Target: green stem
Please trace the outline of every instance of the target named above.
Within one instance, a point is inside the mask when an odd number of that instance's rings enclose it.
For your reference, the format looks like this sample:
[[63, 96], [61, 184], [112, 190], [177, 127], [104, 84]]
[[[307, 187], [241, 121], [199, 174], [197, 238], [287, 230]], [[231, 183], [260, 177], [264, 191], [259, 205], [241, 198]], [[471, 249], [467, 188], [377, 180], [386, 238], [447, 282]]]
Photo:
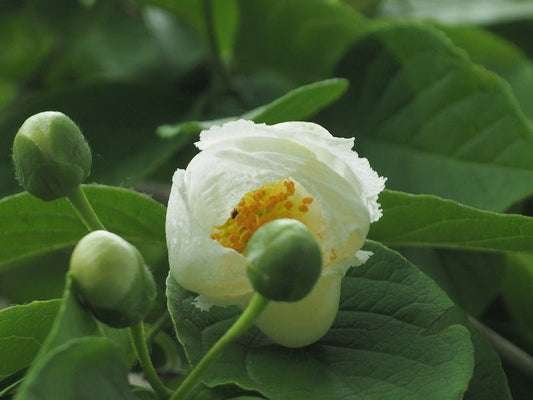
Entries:
[[270, 301], [258, 293], [256, 293], [245, 310], [237, 320], [230, 328], [215, 344], [204, 356], [191, 372], [185, 379], [171, 397], [170, 400], [183, 400], [199, 381], [203, 373], [217, 358], [227, 345], [251, 327], [269, 302]]
[[146, 342], [143, 323], [141, 323], [129, 328], [131, 340], [138, 359], [146, 378], [160, 399], [165, 400], [169, 398], [172, 393], [172, 391], [165, 386], [160, 379], [152, 363]]
[[221, 55], [216, 35], [212, 7], [212, 0], [203, 0], [203, 8], [206, 27], [211, 56], [214, 72], [218, 77], [224, 89], [230, 89], [231, 85], [230, 78], [223, 61]]
[[473, 317], [469, 317], [470, 321], [484, 334], [494, 347], [497, 352], [500, 356], [502, 360], [512, 366], [519, 371], [526, 377], [529, 379], [533, 379], [533, 357], [503, 337], [502, 336]]
[[157, 319], [150, 327], [146, 333], [146, 340], [149, 341], [156, 335], [167, 322], [170, 318], [170, 316], [166, 311], [162, 316]]
[[88, 229], [92, 231], [97, 230], [106, 230], [105, 226], [102, 223], [99, 219], [88, 200], [81, 186], [82, 185], [78, 185], [67, 197], [71, 204], [74, 208], [81, 219]]

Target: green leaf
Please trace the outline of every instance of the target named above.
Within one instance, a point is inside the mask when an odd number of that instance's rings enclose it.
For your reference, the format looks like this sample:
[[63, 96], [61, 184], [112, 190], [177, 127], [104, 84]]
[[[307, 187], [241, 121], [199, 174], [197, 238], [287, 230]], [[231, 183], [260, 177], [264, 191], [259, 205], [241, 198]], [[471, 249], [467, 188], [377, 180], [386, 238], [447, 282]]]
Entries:
[[110, 339], [102, 337], [98, 324], [91, 316], [79, 303], [75, 294], [71, 289], [71, 282], [68, 278], [63, 298], [51, 329], [35, 360], [29, 370], [15, 399], [72, 398], [113, 398], [134, 398], [129, 391], [127, 381], [127, 369], [125, 355]]
[[42, 368], [38, 377], [33, 379], [31, 388], [25, 383], [14, 399], [23, 400], [62, 399], [120, 399], [133, 400], [137, 398], [131, 393], [127, 378], [128, 369], [120, 353], [115, 346], [109, 339], [101, 337], [83, 337], [69, 341], [50, 352], [43, 361]]
[[492, 252], [481, 252], [449, 250], [426, 248], [411, 248], [402, 249], [402, 254], [438, 283], [453, 301], [469, 314], [475, 317], [480, 317], [490, 304], [501, 292], [504, 273], [503, 256]]
[[371, 238], [385, 243], [389, 245], [400, 246], [405, 245], [480, 250], [513, 251], [532, 252], [533, 248], [531, 244], [533, 239], [533, 218], [520, 215], [500, 214], [488, 211], [484, 211], [463, 205], [451, 200], [447, 200], [428, 195], [416, 195], [386, 190], [380, 196], [380, 202], [384, 211], [382, 219], [372, 225], [370, 232]]
[[25, 398], [23, 393], [31, 393], [34, 387], [39, 385], [39, 380], [47, 362], [47, 356], [51, 354], [59, 347], [65, 345], [68, 341], [81, 338], [88, 336], [100, 336], [98, 326], [93, 318], [84, 310], [80, 306], [74, 294], [71, 290], [71, 281], [67, 280], [65, 290], [52, 326], [47, 335], [45, 340], [40, 349], [27, 374], [17, 395], [20, 398]]
[[309, 84], [295, 89], [283, 96], [264, 106], [255, 109], [242, 115], [242, 118], [252, 120], [257, 123], [273, 124], [286, 121], [295, 121], [302, 120], [313, 115], [338, 99], [347, 90], [349, 82], [345, 79], [336, 79], [334, 78]]
[[240, 116], [224, 118], [208, 121], [190, 121], [181, 123], [174, 125], [163, 125], [158, 128], [158, 133], [161, 137], [170, 138], [177, 136], [182, 137], [190, 142], [196, 139], [199, 132], [212, 127], [222, 125], [227, 122], [242, 119], [252, 120], [257, 123], [275, 124], [281, 122], [302, 120], [309, 117], [337, 100], [348, 89], [348, 81], [344, 79], [334, 78], [305, 85], [291, 91], [270, 103], [252, 110]]
[[4, 309], [0, 313], [0, 358], [2, 361], [0, 364], [0, 381], [21, 370], [28, 367], [40, 349], [51, 328], [59, 308], [61, 302], [58, 300], [50, 300], [30, 303], [30, 304], [14, 306]]
[[252, 1], [243, 0], [239, 2], [241, 10], [240, 27], [235, 46], [235, 56], [237, 67], [246, 71], [271, 70], [282, 73], [293, 78], [296, 82], [305, 83], [331, 76], [331, 69], [350, 43], [366, 29], [367, 21], [347, 6], [337, 2], [314, 0], [256, 0]]
[[467, 51], [472, 60], [495, 72], [503, 78], [510, 84], [523, 112], [527, 115], [530, 121], [533, 121], [533, 64], [529, 58], [517, 47], [512, 43], [490, 32], [478, 28], [461, 26], [462, 27], [448, 27], [442, 28], [446, 34], [453, 42], [457, 46]]
[[506, 376], [502, 368], [501, 362], [498, 355], [485, 336], [481, 333], [463, 316], [464, 325], [469, 329], [475, 353], [475, 362], [474, 375], [462, 400], [513, 400], [510, 392]]
[[[461, 399], [471, 377], [474, 365], [473, 350], [468, 330], [454, 321], [442, 322], [444, 317], [454, 308], [453, 304], [434, 283], [399, 255], [375, 243], [368, 243], [366, 249], [375, 253], [367, 263], [349, 271], [343, 282], [339, 313], [329, 333], [316, 344], [300, 349], [290, 349], [273, 345], [255, 328], [227, 348], [220, 358], [204, 376], [205, 384], [215, 385], [233, 382], [246, 389], [257, 390], [270, 399], [382, 399], [386, 398], [411, 399]], [[180, 340], [194, 365], [226, 330], [240, 313], [235, 307], [224, 308], [214, 307], [208, 312], [198, 310], [193, 303], [195, 295], [184, 290], [169, 276], [167, 283], [168, 305]]]
[[76, 296], [71, 289], [71, 282], [68, 278], [67, 281], [62, 301], [52, 327], [41, 349], [35, 364], [32, 366], [33, 370], [28, 375], [28, 382], [30, 376], [36, 374], [37, 366], [46, 354], [50, 352], [55, 348], [62, 345], [70, 340], [80, 338], [87, 336], [101, 336], [100, 331], [96, 322], [82, 306], [80, 305]]
[[354, 45], [340, 64], [336, 74], [350, 79], [350, 88], [346, 95], [320, 117], [321, 123], [337, 135], [355, 136], [357, 151], [365, 155], [380, 174], [388, 177], [388, 188], [414, 193], [427, 193], [449, 198], [480, 208], [501, 211], [533, 192], [533, 130], [513, 96], [507, 83], [494, 74], [472, 63], [463, 51], [453, 46], [444, 34], [429, 26], [412, 22], [390, 22], [377, 25], [375, 30]]
[[80, 126], [92, 149], [93, 159], [92, 172], [87, 181], [105, 184], [125, 186], [131, 185], [154, 170], [173, 154], [182, 144], [180, 137], [170, 142], [158, 138], [155, 134], [156, 128], [161, 121], [174, 120], [187, 111], [191, 101], [191, 95], [176, 95], [174, 91], [141, 85], [121, 83], [99, 83], [79, 87], [75, 86], [33, 97], [0, 113], [0, 148], [3, 152], [0, 164], [0, 194], [5, 195], [21, 190], [14, 177], [10, 153], [14, 136], [26, 118], [44, 110], [56, 110], [65, 113]]
[[[0, 219], [3, 228], [0, 234], [0, 270], [13, 266], [15, 263], [75, 245], [88, 231], [79, 219], [69, 202], [65, 199], [45, 203], [27, 193], [23, 193], [0, 200]], [[84, 189], [97, 214], [107, 228], [140, 248], [155, 252], [154, 257], [166, 254], [166, 242], [164, 228], [166, 208], [148, 197], [129, 190], [98, 185], [86, 185]]]
[[533, 256], [529, 254], [509, 254], [503, 281], [503, 292], [505, 303], [510, 314], [517, 327], [525, 338], [533, 345], [533, 299], [531, 295], [531, 289], [533, 286]]
[[61, 298], [65, 285], [65, 277], [69, 264], [71, 252], [72, 248], [67, 248], [41, 256], [36, 259], [30, 259], [25, 262], [16, 263], [16, 268], [0, 269], [0, 295], [15, 304], [21, 304], [37, 300], [45, 300]]
[[468, 24], [485, 24], [498, 23], [515, 20], [524, 19], [533, 16], [533, 5], [530, 1], [516, 0], [470, 0], [466, 1], [462, 0], [382, 0], [381, 5], [379, 10], [382, 15], [393, 17], [408, 17], [426, 19], [437, 21], [441, 23], [453, 25]]

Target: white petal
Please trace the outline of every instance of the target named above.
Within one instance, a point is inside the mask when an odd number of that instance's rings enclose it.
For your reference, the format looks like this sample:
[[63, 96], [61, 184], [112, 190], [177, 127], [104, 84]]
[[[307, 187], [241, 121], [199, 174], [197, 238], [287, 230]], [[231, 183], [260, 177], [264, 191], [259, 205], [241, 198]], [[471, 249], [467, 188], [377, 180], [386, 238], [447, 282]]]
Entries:
[[[370, 216], [370, 222], [378, 221], [382, 214], [378, 201], [378, 195], [383, 190], [386, 179], [379, 176], [370, 166], [366, 158], [359, 158], [356, 152], [352, 150], [355, 139], [340, 138], [334, 137], [320, 125], [308, 122], [286, 122], [270, 126], [263, 124], [256, 124], [251, 121], [240, 120], [227, 123], [221, 127], [214, 127], [201, 133], [200, 140], [196, 144], [199, 149], [204, 150], [215, 145], [219, 148], [234, 145], [234, 140], [245, 138], [279, 138], [286, 139], [294, 143], [298, 143], [312, 151], [317, 159], [346, 179], [352, 182], [358, 182], [358, 190], [360, 195], [366, 202]], [[283, 152], [289, 152], [290, 148]]]
[[[319, 125], [308, 122], [286, 122], [275, 125], [273, 127], [279, 129], [287, 135], [291, 135], [294, 140], [303, 143], [307, 146], [312, 149], [319, 155], [319, 159], [336, 170], [348, 179], [355, 179], [360, 182], [362, 189], [362, 195], [367, 201], [367, 205], [370, 211], [370, 222], [375, 222], [381, 217], [382, 213], [378, 201], [378, 196], [385, 186], [386, 178], [381, 177], [371, 168], [367, 159], [358, 157], [357, 153], [352, 149], [354, 144], [354, 138], [347, 139], [334, 137], [325, 129]], [[350, 170], [351, 174], [346, 173], [342, 164], [347, 165]]]
[[226, 300], [243, 296], [250, 293], [252, 289], [246, 275], [244, 258], [241, 254], [221, 246], [209, 236], [210, 232], [200, 225], [192, 213], [188, 202], [187, 189], [184, 183], [184, 170], [177, 170], [174, 176], [173, 184], [168, 206], [166, 222], [166, 232], [170, 269], [175, 280], [186, 289], [199, 293], [205, 293], [212, 297]]
[[318, 340], [329, 330], [336, 316], [339, 304], [341, 283], [341, 275], [336, 274], [321, 277], [309, 295], [302, 300], [294, 303], [276, 302], [270, 302], [261, 315], [256, 323], [260, 330], [273, 341], [287, 347], [302, 347], [313, 343]]
[[[189, 165], [186, 178], [192, 213], [207, 230], [224, 222], [241, 198], [248, 192], [257, 189], [267, 183], [289, 178], [302, 185], [322, 207], [325, 230], [321, 234], [320, 240], [325, 253], [336, 248], [338, 258], [352, 257], [362, 245], [369, 229], [370, 219], [366, 200], [361, 197], [362, 188], [356, 178], [349, 180], [318, 159], [316, 153], [286, 137], [247, 137], [231, 139], [231, 146], [220, 143], [203, 151], [194, 158]], [[343, 248], [338, 247], [343, 243], [347, 243]]]

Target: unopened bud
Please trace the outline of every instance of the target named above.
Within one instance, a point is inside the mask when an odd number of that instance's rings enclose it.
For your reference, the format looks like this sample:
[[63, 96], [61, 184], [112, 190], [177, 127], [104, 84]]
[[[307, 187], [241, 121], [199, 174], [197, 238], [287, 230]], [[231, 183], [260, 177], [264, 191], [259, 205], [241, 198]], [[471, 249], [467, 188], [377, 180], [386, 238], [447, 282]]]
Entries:
[[67, 195], [89, 175], [92, 161], [90, 149], [83, 135], [77, 125], [65, 115], [59, 112], [48, 111], [36, 114], [28, 118], [21, 126], [15, 137], [13, 145], [13, 158], [16, 176], [21, 185], [30, 193], [39, 198], [47, 201], [57, 199]]
[[294, 219], [277, 219], [266, 224], [255, 232], [249, 241], [246, 248], [247, 268], [247, 274], [255, 290], [268, 299], [276, 301], [293, 302], [303, 299], [312, 289], [320, 276], [322, 268], [322, 258], [320, 246], [317, 241], [304, 224]]
[[144, 262], [142, 255], [134, 246], [115, 234], [105, 231], [95, 231], [82, 238], [75, 248], [71, 257], [69, 274], [72, 280], [74, 288], [83, 302], [87, 304], [97, 319], [113, 327], [119, 328], [136, 325], [141, 322], [150, 310], [156, 296], [156, 287], [152, 274]]

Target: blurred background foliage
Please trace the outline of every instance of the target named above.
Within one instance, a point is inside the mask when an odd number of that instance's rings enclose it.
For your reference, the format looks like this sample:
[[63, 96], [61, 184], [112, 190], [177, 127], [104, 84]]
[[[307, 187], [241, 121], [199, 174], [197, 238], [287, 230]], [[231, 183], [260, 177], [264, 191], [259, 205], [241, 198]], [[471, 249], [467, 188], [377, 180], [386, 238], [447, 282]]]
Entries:
[[[178, 123], [236, 116], [269, 102], [302, 85], [337, 76], [349, 78], [352, 88], [340, 102], [314, 117], [336, 135], [356, 136], [356, 150], [368, 158], [379, 173], [389, 177], [389, 188], [415, 193], [432, 193], [492, 211], [532, 214], [533, 170], [524, 147], [520, 167], [503, 164], [501, 171], [481, 166], [472, 190], [467, 179], [470, 166], [462, 170], [460, 156], [451, 155], [439, 175], [436, 162], [417, 165], [417, 171], [405, 169], [410, 163], [393, 158], [406, 146], [393, 147], [389, 154], [373, 140], [373, 131], [386, 132], [385, 121], [370, 120], [366, 114], [382, 107], [396, 117], [397, 106], [420, 94], [416, 86], [445, 66], [460, 67], [466, 74], [462, 84], [477, 89], [490, 87], [501, 96], [492, 103], [519, 121], [498, 131], [513, 130], [523, 137], [533, 133], [533, 2], [516, 0], [328, 0], [213, 0], [209, 15], [200, 0], [75, 0], [3, 0], [0, 9], [0, 194], [7, 196], [21, 191], [13, 176], [10, 154], [12, 139], [19, 126], [31, 114], [45, 110], [61, 110], [79, 124], [93, 149], [94, 161], [90, 182], [137, 188], [154, 195], [164, 203], [175, 168], [184, 167], [195, 153], [193, 145], [198, 133], [193, 129], [164, 139], [157, 133]], [[404, 254], [440, 284], [461, 307], [528, 351], [533, 353], [533, 261], [532, 256], [435, 249], [405, 248]], [[63, 287], [63, 277], [70, 251], [66, 249], [0, 271], [0, 294], [6, 304], [58, 297]], [[404, 72], [411, 52], [424, 46], [433, 50], [434, 71], [423, 65], [407, 84], [395, 72]], [[506, 366], [515, 399], [530, 399], [532, 386], [523, 375]], [[377, 96], [389, 73], [398, 85], [386, 93], [390, 105]], [[487, 112], [478, 103], [464, 105], [470, 114]], [[468, 133], [482, 130], [479, 120], [466, 122]], [[430, 144], [437, 154], [444, 141], [433, 140]], [[399, 114], [406, 124], [419, 114]], [[453, 190], [434, 182], [447, 181]], [[394, 127], [401, 134], [408, 131]]]

